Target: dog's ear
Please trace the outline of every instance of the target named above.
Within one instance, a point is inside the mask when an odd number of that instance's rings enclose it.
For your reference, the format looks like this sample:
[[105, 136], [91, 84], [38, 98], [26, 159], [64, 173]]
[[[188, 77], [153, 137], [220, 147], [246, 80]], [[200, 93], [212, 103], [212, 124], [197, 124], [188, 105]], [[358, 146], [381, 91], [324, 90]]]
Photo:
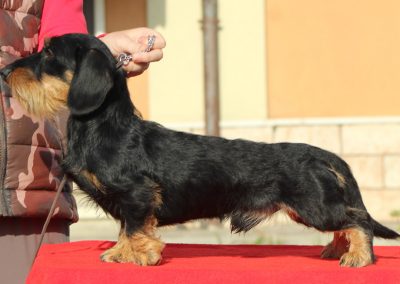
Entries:
[[81, 49], [77, 51], [76, 58], [76, 65], [68, 96], [68, 106], [72, 115], [83, 115], [88, 114], [100, 107], [104, 101], [108, 92], [109, 92], [113, 85], [113, 66], [105, 55], [100, 50], [94, 49]]

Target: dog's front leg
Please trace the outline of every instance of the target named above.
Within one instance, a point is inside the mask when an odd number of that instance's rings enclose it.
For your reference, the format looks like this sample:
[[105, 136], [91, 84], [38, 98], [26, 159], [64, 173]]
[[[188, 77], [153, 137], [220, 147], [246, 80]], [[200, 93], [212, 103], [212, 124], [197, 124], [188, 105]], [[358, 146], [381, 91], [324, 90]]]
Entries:
[[[160, 187], [150, 179], [146, 178], [133, 178], [129, 184], [106, 186], [100, 178], [96, 175], [85, 170], [81, 171], [69, 171], [71, 176], [81, 189], [87, 193], [94, 201], [108, 213], [121, 222], [121, 228], [118, 240], [114, 247], [110, 248], [101, 255], [101, 259], [106, 262], [133, 263], [140, 265], [157, 265], [161, 260], [161, 255], [164, 245], [155, 234], [157, 224], [157, 220], [154, 216], [154, 211], [162, 204], [161, 191]], [[130, 190], [122, 189], [123, 188], [130, 188]], [[80, 174], [72, 174], [78, 172]]]
[[121, 222], [121, 229], [118, 240], [115, 246], [102, 254], [101, 259], [106, 262], [134, 263], [140, 265], [155, 265], [160, 263], [161, 259], [161, 255], [164, 245], [155, 234], [157, 224], [157, 220], [154, 216], [155, 209], [162, 204], [160, 189], [158, 185], [148, 179], [144, 178], [139, 183], [136, 179], [133, 191], [124, 192], [118, 199], [119, 201], [115, 202], [116, 210], [118, 212], [117, 217]]

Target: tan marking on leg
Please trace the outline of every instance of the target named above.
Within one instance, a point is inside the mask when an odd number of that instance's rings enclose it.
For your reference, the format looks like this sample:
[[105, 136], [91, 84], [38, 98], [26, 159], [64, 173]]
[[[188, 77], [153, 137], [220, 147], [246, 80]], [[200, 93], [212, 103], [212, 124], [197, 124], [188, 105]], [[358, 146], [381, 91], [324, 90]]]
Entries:
[[150, 236], [154, 236], [156, 231], [155, 228], [157, 227], [158, 221], [154, 216], [149, 216], [147, 220], [144, 227], [143, 228], [143, 232], [148, 235]]
[[346, 233], [344, 232], [335, 232], [333, 241], [329, 243], [329, 244], [325, 246], [321, 253], [321, 258], [330, 259], [340, 259], [344, 253], [345, 254], [349, 249], [349, 242], [346, 237]]
[[346, 237], [350, 244], [348, 252], [342, 255], [340, 259], [340, 265], [350, 267], [361, 267], [366, 266], [373, 263], [374, 259], [371, 245], [371, 241], [366, 233], [359, 227], [355, 228], [349, 229], [345, 231]]
[[96, 189], [103, 193], [106, 193], [105, 188], [105, 187], [98, 179], [94, 174], [87, 171], [88, 170], [83, 170], [82, 172], [81, 170], [81, 175], [83, 175], [86, 179], [90, 181]]
[[11, 88], [12, 94], [20, 103], [24, 109], [31, 114], [35, 115], [42, 118], [54, 119], [54, 118], [59, 111], [66, 108], [67, 96], [69, 89], [69, 84], [72, 77], [72, 72], [65, 72], [65, 80], [57, 77], [44, 74], [39, 82], [31, 70], [23, 68], [17, 68], [8, 76], [7, 81]]
[[145, 186], [153, 192], [153, 197], [152, 201], [153, 209], [155, 209], [161, 206], [163, 202], [161, 193], [162, 189], [160, 185], [151, 179], [147, 177], [144, 177], [144, 182]]
[[154, 232], [157, 221], [155, 217], [152, 216], [147, 219], [145, 224], [141, 231], [135, 233], [130, 236], [126, 234], [125, 230], [121, 230], [118, 241], [115, 246], [106, 251], [101, 255], [101, 259], [106, 262], [133, 263], [144, 266], [151, 265], [155, 265], [159, 264], [162, 258], [161, 255], [163, 249], [165, 245], [156, 237]]

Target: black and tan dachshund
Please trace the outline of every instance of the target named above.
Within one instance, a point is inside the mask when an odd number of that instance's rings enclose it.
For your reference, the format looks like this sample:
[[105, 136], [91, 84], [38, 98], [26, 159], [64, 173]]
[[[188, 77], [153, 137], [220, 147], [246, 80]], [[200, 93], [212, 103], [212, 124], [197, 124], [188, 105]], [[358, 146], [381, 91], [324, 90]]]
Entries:
[[186, 222], [194, 219], [211, 218], [230, 219], [232, 232], [246, 232], [276, 212], [284, 211], [295, 221], [323, 232], [334, 232], [334, 239], [322, 251], [321, 258], [338, 258], [341, 266], [358, 267], [374, 263], [373, 236], [391, 239], [399, 238], [399, 234], [376, 222], [368, 213], [363, 203], [358, 186], [348, 165], [334, 154], [310, 145], [293, 143], [282, 143], [270, 144], [197, 135], [169, 130], [156, 123], [142, 119], [131, 102], [126, 82], [124, 71], [116, 68], [116, 61], [105, 45], [95, 37], [77, 34], [70, 34], [50, 39], [41, 52], [15, 62], [0, 72], [9, 84], [13, 94], [27, 110], [38, 116], [52, 118], [63, 108], [69, 107], [67, 154], [63, 166], [69, 177], [102, 208], [121, 223], [119, 238], [115, 246], [102, 254], [101, 259], [107, 262], [130, 262], [142, 265], [155, 265], [159, 263], [164, 245], [155, 234], [155, 227]]

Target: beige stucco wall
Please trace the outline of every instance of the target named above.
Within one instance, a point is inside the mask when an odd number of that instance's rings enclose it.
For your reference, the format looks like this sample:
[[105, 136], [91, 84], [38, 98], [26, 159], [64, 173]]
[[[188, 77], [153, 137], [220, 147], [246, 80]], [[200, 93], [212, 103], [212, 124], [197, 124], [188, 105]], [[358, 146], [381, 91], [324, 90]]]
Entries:
[[400, 51], [400, 23], [399, 19], [400, 1], [396, 0], [375, 1], [343, 0], [330, 1], [312, 0], [267, 0], [268, 36], [268, 75], [269, 118], [304, 117], [383, 116], [400, 116], [400, 90], [399, 79]]
[[[148, 0], [148, 24], [162, 33], [167, 40], [164, 59], [160, 64], [153, 64], [149, 73], [149, 81], [150, 119], [165, 123], [197, 123], [203, 121], [204, 108], [203, 95], [204, 97], [202, 34], [201, 27], [202, 8], [200, 0], [183, 1], [177, 0], [160, 1], [156, 0]], [[223, 121], [242, 120], [256, 120], [266, 118], [266, 83], [264, 1], [260, 0], [252, 0], [252, 5], [248, 5], [248, 1], [242, 0], [220, 0], [219, 4], [220, 32], [220, 59], [221, 117]]]

